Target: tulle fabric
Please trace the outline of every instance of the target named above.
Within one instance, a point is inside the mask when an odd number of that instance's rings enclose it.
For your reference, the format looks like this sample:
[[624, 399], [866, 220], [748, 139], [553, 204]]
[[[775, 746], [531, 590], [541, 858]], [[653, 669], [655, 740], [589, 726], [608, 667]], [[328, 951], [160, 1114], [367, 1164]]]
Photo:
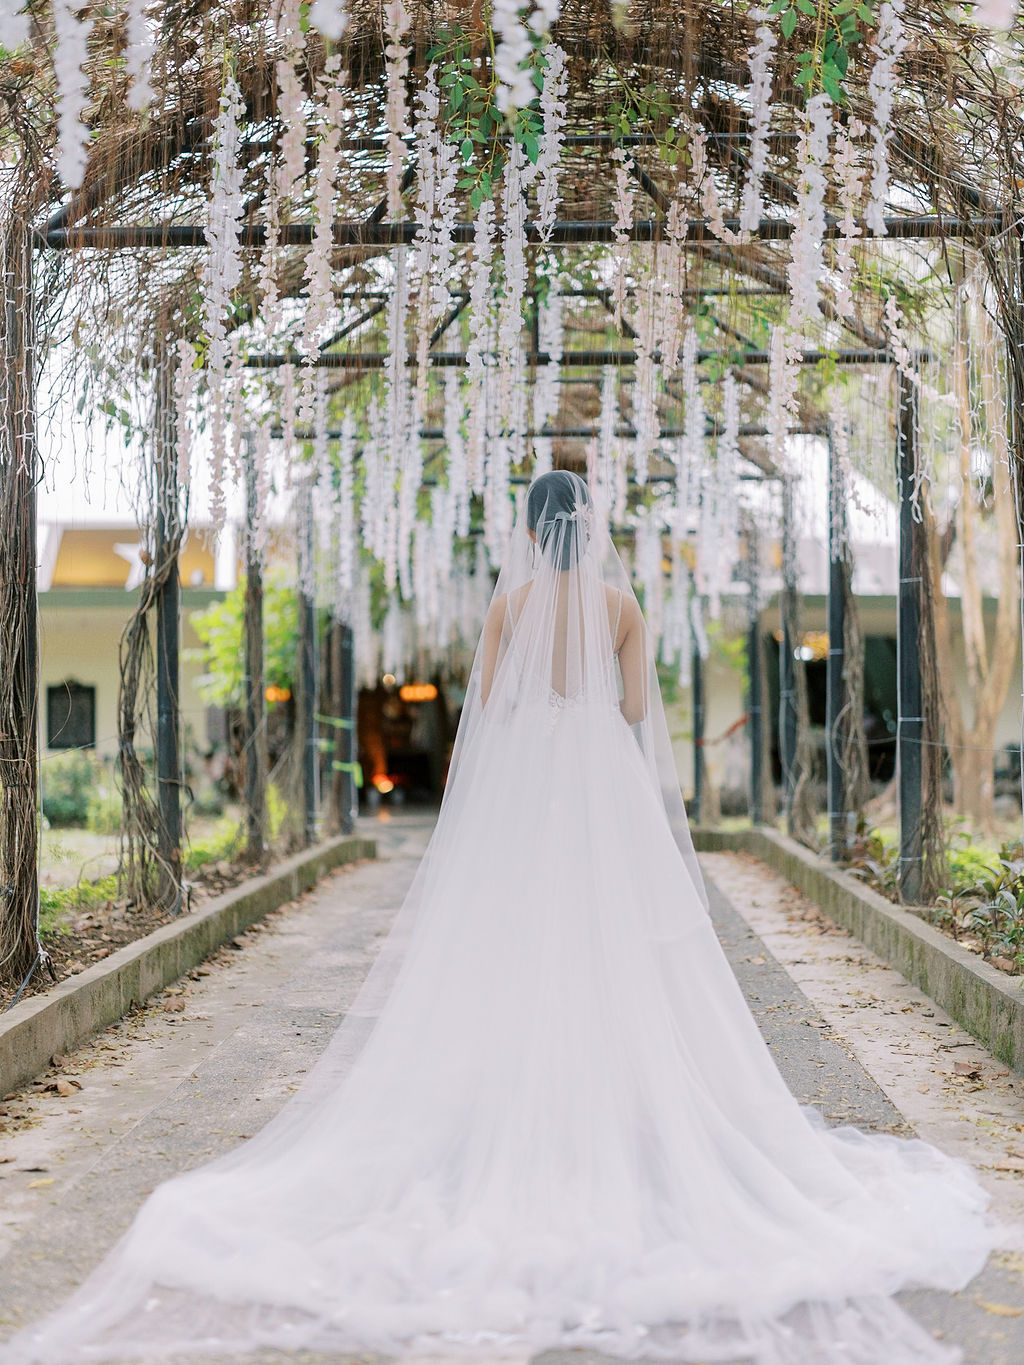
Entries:
[[566, 503], [564, 486], [536, 523], [538, 544], [518, 525], [470, 683], [448, 789], [435, 833], [398, 921], [356, 1004], [301, 1091], [264, 1130], [224, 1158], [161, 1185], [146, 1202], [127, 1235], [61, 1311], [0, 1348], [2, 1365], [241, 1353], [260, 1348], [489, 1357], [577, 1345], [618, 1355], [788, 1365], [940, 1365], [958, 1358], [903, 1313], [890, 1296], [904, 1285], [959, 1289], [981, 1268], [996, 1239], [974, 1174], [925, 1143], [826, 1127], [787, 1092], [714, 936], [676, 785], [666, 783], [667, 735], [651, 662], [646, 662], [640, 716], [615, 658], [626, 622], [643, 629], [628, 583], [582, 483]]

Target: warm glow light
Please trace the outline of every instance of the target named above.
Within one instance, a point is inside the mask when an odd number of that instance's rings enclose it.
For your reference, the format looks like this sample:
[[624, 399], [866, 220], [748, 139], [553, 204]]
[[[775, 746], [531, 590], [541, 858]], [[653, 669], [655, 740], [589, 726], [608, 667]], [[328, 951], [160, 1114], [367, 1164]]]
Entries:
[[405, 702], [428, 702], [436, 699], [438, 694], [437, 687], [431, 683], [411, 683], [401, 686], [399, 693], [400, 699]]
[[373, 778], [373, 784], [380, 794], [387, 794], [394, 790], [394, 783], [390, 778], [385, 775], [380, 775]]
[[395, 675], [388, 673], [383, 676], [382, 681], [385, 686], [393, 686], [396, 681]]
[[266, 688], [265, 693], [265, 700], [270, 703], [287, 702], [291, 697], [291, 692], [288, 688], [275, 685], [271, 685]]

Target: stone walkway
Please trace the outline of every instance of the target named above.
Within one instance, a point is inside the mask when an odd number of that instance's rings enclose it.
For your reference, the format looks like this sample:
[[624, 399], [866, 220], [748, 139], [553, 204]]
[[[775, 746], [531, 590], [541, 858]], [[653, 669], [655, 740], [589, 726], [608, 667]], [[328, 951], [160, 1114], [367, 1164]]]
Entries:
[[[3, 1334], [60, 1302], [120, 1234], [147, 1193], [161, 1180], [219, 1154], [259, 1127], [299, 1085], [352, 998], [405, 893], [433, 824], [429, 817], [406, 816], [388, 823], [366, 822], [380, 842], [381, 860], [341, 870], [299, 902], [277, 913], [187, 979], [62, 1062], [42, 1083], [0, 1103], [0, 1330]], [[740, 854], [705, 857], [714, 915], [720, 938], [787, 1081], [800, 1101], [820, 1107], [830, 1121], [901, 1133], [916, 1132], [977, 1166], [1005, 1216], [1024, 1221], [1024, 1086], [917, 992], [841, 931], [834, 929], [774, 873]], [[1024, 1359], [1024, 1257], [1002, 1252], [963, 1294], [909, 1293], [902, 1300], [931, 1329], [963, 1347], [967, 1365], [1019, 1365]], [[581, 1365], [591, 1357], [575, 1353], [561, 1358]]]

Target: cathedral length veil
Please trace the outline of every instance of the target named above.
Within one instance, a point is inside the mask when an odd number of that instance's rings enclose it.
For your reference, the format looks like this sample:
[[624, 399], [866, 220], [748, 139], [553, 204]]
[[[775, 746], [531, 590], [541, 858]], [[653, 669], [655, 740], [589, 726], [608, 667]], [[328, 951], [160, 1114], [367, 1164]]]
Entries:
[[908, 1318], [889, 1296], [906, 1285], [959, 1289], [980, 1269], [996, 1239], [973, 1173], [923, 1142], [827, 1128], [786, 1090], [716, 941], [686, 824], [640, 609], [583, 480], [559, 471], [536, 481], [514, 532], [469, 682], [450, 778], [435, 833], [400, 916], [358, 1000], [302, 1089], [264, 1130], [222, 1159], [166, 1182], [150, 1196], [122, 1241], [62, 1309], [0, 1349], [0, 1365], [243, 1352], [266, 1347], [394, 1354], [524, 1354], [562, 1345], [687, 1361], [751, 1360], [761, 1365], [926, 1365], [959, 1358]]

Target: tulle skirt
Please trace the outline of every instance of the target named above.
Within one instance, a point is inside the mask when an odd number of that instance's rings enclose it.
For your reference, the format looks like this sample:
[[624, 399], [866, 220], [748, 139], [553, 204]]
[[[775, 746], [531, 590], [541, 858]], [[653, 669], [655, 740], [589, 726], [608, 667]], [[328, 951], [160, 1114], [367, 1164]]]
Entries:
[[226, 1158], [158, 1187], [117, 1249], [58, 1315], [0, 1349], [0, 1361], [78, 1361], [268, 1347], [396, 1354], [520, 1353], [565, 1345], [690, 1361], [749, 1359], [761, 1365], [915, 1365], [954, 1359], [888, 1298], [904, 1285], [959, 1289], [980, 1270], [996, 1238], [971, 1171], [923, 1142], [826, 1127], [788, 1093], [739, 990], [685, 867], [632, 732], [615, 709], [553, 700], [486, 727], [463, 767], [382, 963], [309, 1085], [265, 1131]]

